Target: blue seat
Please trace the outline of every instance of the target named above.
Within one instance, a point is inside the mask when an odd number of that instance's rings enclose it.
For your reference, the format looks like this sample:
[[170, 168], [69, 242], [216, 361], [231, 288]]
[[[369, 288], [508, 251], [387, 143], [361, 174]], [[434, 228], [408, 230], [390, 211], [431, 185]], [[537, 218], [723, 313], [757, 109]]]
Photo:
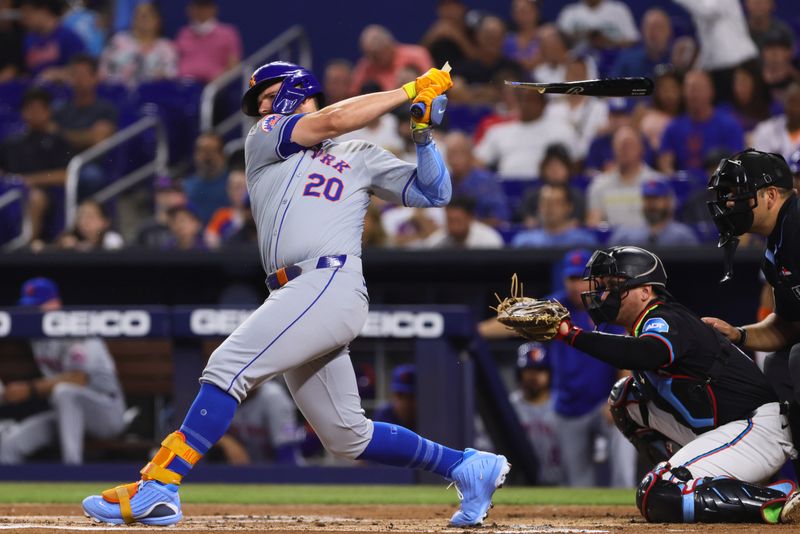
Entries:
[[517, 214], [524, 198], [527, 192], [538, 184], [538, 180], [522, 179], [517, 180], [511, 179], [503, 179], [500, 182], [508, 202], [509, 208], [512, 215]]
[[480, 120], [493, 112], [492, 107], [485, 105], [457, 104], [457, 103], [448, 105], [447, 115], [448, 129], [455, 130], [461, 130], [470, 134], [474, 133]]
[[183, 80], [161, 80], [145, 83], [139, 86], [137, 93], [138, 110], [140, 114], [147, 114], [156, 113], [165, 123], [169, 140], [170, 152], [170, 162], [175, 163], [189, 157], [193, 150], [194, 142], [199, 132], [199, 119], [200, 99], [203, 88], [202, 84], [195, 82]]

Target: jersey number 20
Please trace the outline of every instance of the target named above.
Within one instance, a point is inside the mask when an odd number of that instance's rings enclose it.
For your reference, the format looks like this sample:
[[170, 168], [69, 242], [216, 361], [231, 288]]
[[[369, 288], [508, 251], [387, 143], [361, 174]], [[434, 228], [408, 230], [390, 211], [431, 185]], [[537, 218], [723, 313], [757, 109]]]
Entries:
[[[327, 200], [334, 201], [338, 201], [341, 197], [344, 186], [342, 181], [336, 177], [327, 178], [319, 173], [313, 173], [307, 176], [309, 181], [306, 185], [303, 192], [303, 196], [319, 197], [324, 196]], [[323, 191], [320, 193], [320, 188]]]

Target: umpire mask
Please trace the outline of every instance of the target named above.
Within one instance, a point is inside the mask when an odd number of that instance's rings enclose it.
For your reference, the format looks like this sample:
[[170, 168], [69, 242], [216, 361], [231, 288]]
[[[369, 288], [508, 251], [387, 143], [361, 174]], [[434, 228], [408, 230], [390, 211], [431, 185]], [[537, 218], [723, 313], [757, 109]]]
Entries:
[[667, 276], [661, 260], [654, 254], [642, 248], [631, 246], [620, 246], [604, 250], [595, 251], [586, 266], [583, 279], [589, 281], [590, 289], [581, 295], [583, 303], [595, 325], [615, 322], [619, 313], [621, 303], [630, 289], [644, 285], [658, 286], [665, 291]]
[[725, 275], [721, 281], [728, 281], [732, 276], [733, 258], [741, 235], [749, 231], [753, 224], [754, 218], [753, 210], [758, 204], [758, 189], [770, 186], [791, 189], [793, 185], [791, 173], [783, 157], [777, 154], [763, 152], [748, 148], [729, 159], [721, 160], [716, 170], [709, 180], [708, 189], [713, 195], [713, 200], [708, 201], [707, 205], [713, 221], [719, 232], [718, 247], [724, 248], [724, 261]]

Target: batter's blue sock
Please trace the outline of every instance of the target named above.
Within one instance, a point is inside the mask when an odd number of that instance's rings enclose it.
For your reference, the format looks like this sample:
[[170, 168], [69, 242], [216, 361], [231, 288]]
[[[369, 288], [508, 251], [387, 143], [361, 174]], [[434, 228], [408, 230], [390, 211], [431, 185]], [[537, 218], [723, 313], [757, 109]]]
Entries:
[[[205, 454], [226, 432], [235, 414], [238, 404], [236, 399], [218, 387], [208, 383], [202, 383], [200, 389], [179, 430], [185, 435], [187, 445], [201, 454]], [[181, 475], [186, 475], [192, 467], [188, 462], [176, 456], [165, 468]]]
[[374, 422], [374, 429], [372, 438], [367, 447], [357, 459], [372, 461], [383, 464], [420, 469], [436, 473], [448, 479], [453, 468], [461, 462], [464, 452], [455, 450], [423, 438], [409, 429], [396, 425], [380, 422]]

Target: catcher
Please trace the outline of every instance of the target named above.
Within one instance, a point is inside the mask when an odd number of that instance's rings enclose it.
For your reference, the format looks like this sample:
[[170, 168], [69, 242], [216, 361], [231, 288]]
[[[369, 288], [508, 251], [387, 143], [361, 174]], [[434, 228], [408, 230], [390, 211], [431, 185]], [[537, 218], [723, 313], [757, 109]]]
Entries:
[[790, 456], [795, 454], [782, 404], [755, 364], [738, 348], [674, 299], [666, 290], [667, 275], [658, 256], [639, 247], [625, 246], [595, 251], [584, 271], [591, 288], [581, 296], [595, 324], [611, 323], [623, 326], [630, 334], [626, 336], [585, 331], [571, 324], [569, 313], [556, 301], [541, 301], [523, 297], [512, 282], [512, 296], [498, 305], [498, 320], [532, 340], [558, 339], [621, 369], [632, 369], [632, 376], [619, 380], [612, 390], [609, 400], [617, 427], [645, 457], [658, 464], [641, 480], [635, 500], [644, 518], [651, 522], [793, 522], [795, 514], [781, 513], [788, 498], [796, 489], [788, 480], [768, 485], [758, 485], [775, 474]]

